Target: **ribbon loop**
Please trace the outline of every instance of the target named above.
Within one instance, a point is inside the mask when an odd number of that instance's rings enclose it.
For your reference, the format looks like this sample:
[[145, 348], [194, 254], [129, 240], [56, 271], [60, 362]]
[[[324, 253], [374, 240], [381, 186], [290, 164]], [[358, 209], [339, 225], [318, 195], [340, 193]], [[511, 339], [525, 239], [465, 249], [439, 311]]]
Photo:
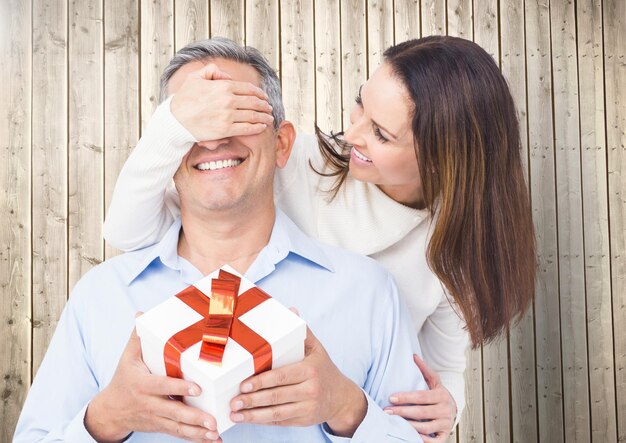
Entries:
[[164, 359], [167, 376], [182, 378], [180, 358], [182, 353], [201, 340], [202, 342], [199, 358], [220, 366], [227, 341], [229, 336], [245, 349], [253, 356], [255, 372], [257, 374], [272, 367], [272, 346], [263, 338], [242, 322], [239, 317], [271, 297], [256, 286], [238, 296], [241, 281], [239, 277], [221, 269], [218, 278], [212, 280], [210, 299], [195, 286], [190, 286], [175, 296], [204, 318], [173, 335], [164, 345]]
[[231, 280], [215, 279], [212, 282], [212, 293], [206, 325], [202, 339], [203, 343], [201, 347], [200, 358], [213, 364], [221, 366], [223, 355], [227, 341], [231, 331], [239, 287], [239, 283]]

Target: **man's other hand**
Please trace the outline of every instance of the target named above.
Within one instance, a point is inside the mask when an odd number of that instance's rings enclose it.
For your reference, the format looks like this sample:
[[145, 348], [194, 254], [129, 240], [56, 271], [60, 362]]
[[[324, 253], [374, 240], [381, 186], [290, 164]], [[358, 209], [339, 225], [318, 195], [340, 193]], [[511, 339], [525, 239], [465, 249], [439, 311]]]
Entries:
[[123, 441], [131, 432], [163, 433], [191, 441], [201, 442], [208, 441], [221, 441], [217, 432], [216, 421], [212, 416], [198, 409], [169, 398], [169, 396], [196, 396], [201, 394], [200, 387], [191, 382], [175, 378], [152, 375], [142, 359], [140, 340], [134, 329], [122, 355], [110, 384], [93, 399], [88, 406], [84, 421], [86, 428], [97, 442], [114, 442]]
[[230, 75], [220, 70], [214, 63], [209, 63], [189, 76], [176, 92], [170, 104], [171, 112], [180, 123], [199, 141], [213, 141], [235, 136], [250, 135], [261, 133], [269, 126], [273, 125], [272, 108], [268, 102], [268, 95], [261, 89], [251, 83], [232, 81]]
[[326, 423], [335, 435], [347, 437], [352, 436], [366, 415], [367, 409], [367, 401], [361, 389], [349, 379], [343, 375], [333, 363], [322, 345], [307, 327], [307, 337], [305, 341], [305, 357], [303, 361], [265, 372], [247, 379], [241, 385], [242, 394], [231, 400], [231, 421], [284, 426], [306, 426]]

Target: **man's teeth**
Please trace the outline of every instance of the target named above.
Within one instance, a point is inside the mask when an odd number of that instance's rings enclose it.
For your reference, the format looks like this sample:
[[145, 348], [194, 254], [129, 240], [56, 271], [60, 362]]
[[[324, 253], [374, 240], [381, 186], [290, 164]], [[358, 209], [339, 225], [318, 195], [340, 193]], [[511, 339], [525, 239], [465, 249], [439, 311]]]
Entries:
[[231, 167], [237, 166], [243, 161], [236, 159], [229, 159], [227, 160], [222, 160], [206, 162], [198, 164], [196, 168], [203, 171], [206, 170], [212, 170], [210, 171]]
[[354, 153], [356, 157], [364, 161], [371, 162], [372, 162], [372, 160], [366, 157], [360, 153], [357, 149], [353, 148]]

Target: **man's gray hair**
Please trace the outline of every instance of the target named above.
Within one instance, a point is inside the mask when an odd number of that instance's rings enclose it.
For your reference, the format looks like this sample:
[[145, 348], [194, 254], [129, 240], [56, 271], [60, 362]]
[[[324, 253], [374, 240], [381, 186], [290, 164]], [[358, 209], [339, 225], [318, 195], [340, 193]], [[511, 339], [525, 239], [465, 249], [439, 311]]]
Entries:
[[229, 39], [221, 37], [215, 37], [191, 43], [179, 50], [170, 61], [163, 73], [160, 80], [160, 103], [167, 99], [167, 88], [169, 81], [176, 71], [188, 63], [195, 61], [203, 61], [208, 59], [221, 58], [252, 66], [259, 73], [261, 80], [261, 87], [269, 97], [268, 102], [273, 108], [272, 113], [274, 120], [274, 128], [277, 129], [285, 117], [280, 82], [275, 71], [271, 67], [268, 62], [257, 49], [247, 46], [243, 47]]

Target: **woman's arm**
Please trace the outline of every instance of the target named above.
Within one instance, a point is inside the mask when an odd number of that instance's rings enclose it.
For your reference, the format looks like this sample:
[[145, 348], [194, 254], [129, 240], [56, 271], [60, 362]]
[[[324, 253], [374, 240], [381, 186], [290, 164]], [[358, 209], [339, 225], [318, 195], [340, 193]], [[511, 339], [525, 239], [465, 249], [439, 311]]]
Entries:
[[466, 351], [469, 344], [469, 335], [465, 329], [465, 323], [460, 317], [460, 310], [445, 297], [443, 297], [437, 308], [426, 320], [418, 335], [423, 352], [424, 360], [430, 368], [439, 374], [442, 383], [452, 396], [457, 406], [457, 422], [465, 405], [464, 382], [464, 373], [466, 366]]
[[129, 157], [119, 175], [104, 225], [104, 237], [112, 246], [127, 251], [149, 246], [161, 239], [179, 212], [175, 190], [168, 188], [182, 159], [196, 140], [176, 119], [170, 111], [170, 98], [159, 106], [153, 116], [146, 131]]

